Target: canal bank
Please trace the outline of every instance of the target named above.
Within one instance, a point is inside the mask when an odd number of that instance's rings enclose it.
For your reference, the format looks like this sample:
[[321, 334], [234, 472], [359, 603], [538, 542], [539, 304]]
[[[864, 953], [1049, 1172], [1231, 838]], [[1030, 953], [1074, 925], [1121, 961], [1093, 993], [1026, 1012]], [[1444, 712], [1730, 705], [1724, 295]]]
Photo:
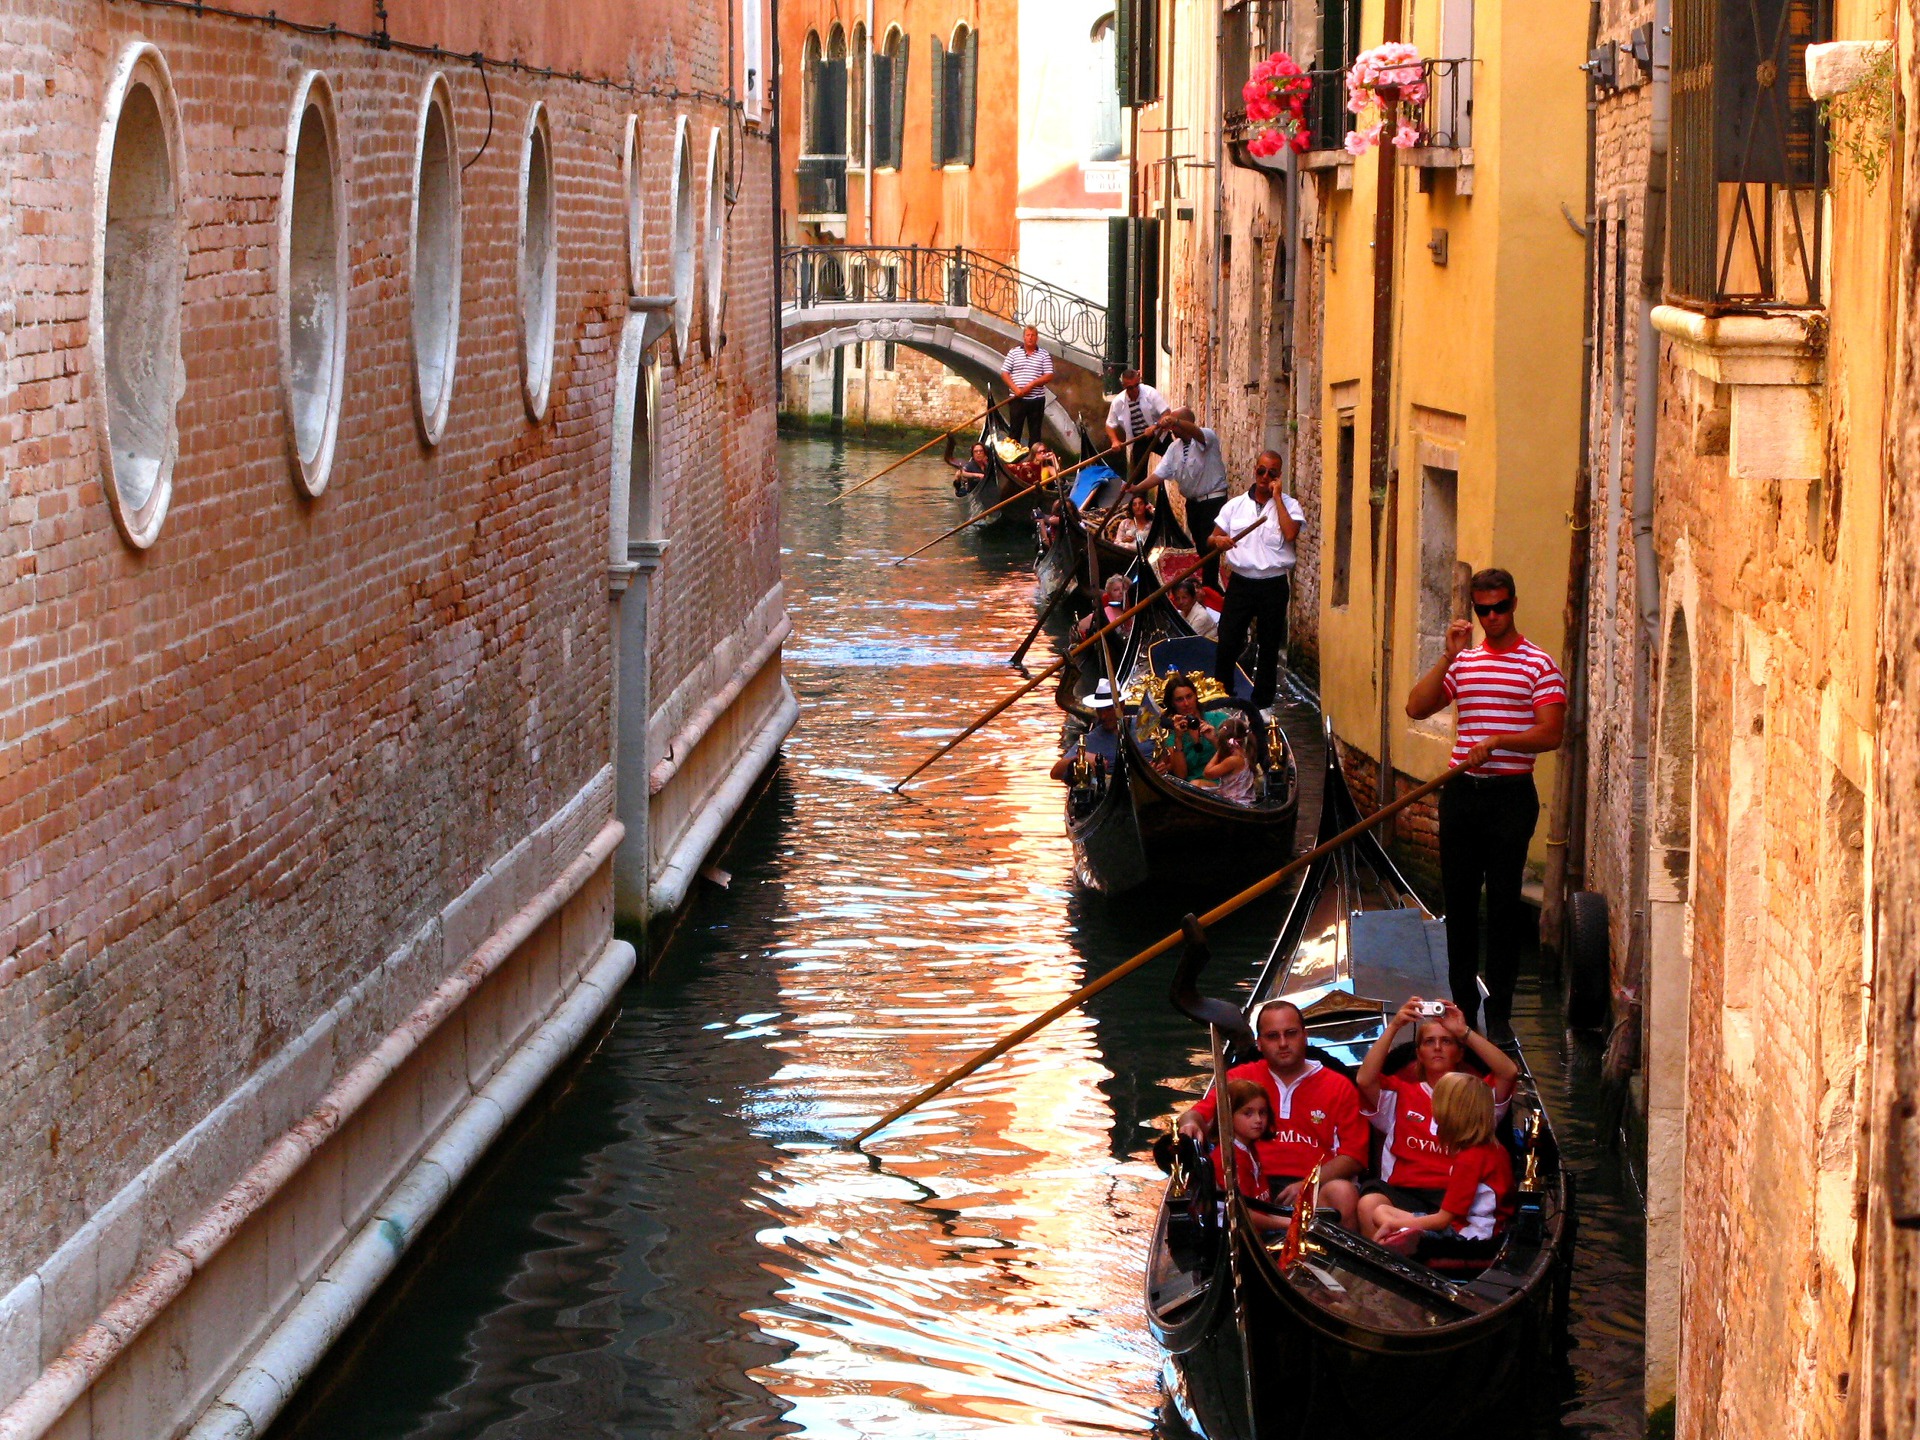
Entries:
[[[1033, 619], [1026, 538], [965, 536], [898, 570], [885, 563], [955, 520], [945, 469], [929, 456], [837, 507], [824, 501], [890, 457], [878, 450], [817, 440], [784, 440], [788, 676], [806, 711], [778, 771], [719, 864], [727, 884], [701, 880], [655, 974], [626, 988], [618, 1017], [445, 1213], [370, 1316], [286, 1415], [279, 1437], [678, 1436], [716, 1432], [855, 1436], [1152, 1434], [1160, 1427], [1160, 1358], [1140, 1316], [1140, 1264], [1161, 1178], [1145, 1154], [1152, 1132], [1199, 1090], [1204, 1042], [1164, 1001], [1168, 970], [1154, 966], [878, 1139], [871, 1163], [830, 1143], [986, 1042], [1165, 932], [1202, 896], [1150, 893], [1113, 904], [1074, 891], [1057, 786], [1046, 780], [1059, 722], [1043, 692], [1023, 702], [903, 797], [890, 781], [1017, 679], [1003, 661]], [[1581, 1183], [1583, 1219], [1566, 1435], [1638, 1434], [1639, 1241], [1633, 1194], [1598, 1138], [1597, 1055], [1551, 1023], [1552, 1008], [1530, 984], [1515, 1016]], [[1218, 928], [1214, 976], [1251, 975], [1285, 906], [1274, 898]], [[1316, 774], [1311, 715], [1290, 715], [1304, 774]]]

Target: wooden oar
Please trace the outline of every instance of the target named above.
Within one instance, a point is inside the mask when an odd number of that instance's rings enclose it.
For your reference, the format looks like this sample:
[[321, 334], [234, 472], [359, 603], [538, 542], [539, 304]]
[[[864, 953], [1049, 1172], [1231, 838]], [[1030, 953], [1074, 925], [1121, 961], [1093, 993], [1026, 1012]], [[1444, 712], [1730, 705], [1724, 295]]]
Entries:
[[[896, 793], [919, 774], [1068, 664], [1073, 657], [1085, 651], [1204, 563], [1203, 557], [1196, 557], [1193, 564], [1184, 568], [1147, 595], [1115, 616], [1112, 620], [1072, 648], [1049, 668], [985, 712], [964, 730], [925, 759], [891, 788]], [[1234, 543], [1264, 523], [1268, 516], [1263, 514], [1231, 538]]]
[[827, 502], [830, 507], [888, 474], [910, 460], [962, 430], [979, 423], [1015, 397], [1009, 396], [930, 440], [882, 469], [845, 490]]
[[[1011, 1032], [843, 1143], [854, 1149], [891, 1123], [943, 1092], [1111, 986], [1182, 943], [1183, 931], [1176, 930], [1098, 979]], [[1283, 881], [1388, 818], [1434, 792], [1466, 768], [1463, 764], [1416, 788], [1198, 917], [1201, 927], [1209, 927], [1273, 890]]]
[[1036, 639], [1060, 601], [1072, 586], [1073, 577], [1070, 572], [1056, 588], [1041, 611], [1039, 617], [1011, 657], [1008, 663], [1017, 669], [1021, 666], [1025, 655]]
[[897, 566], [921, 554], [946, 539], [967, 529], [986, 517], [1030, 494], [1048, 484], [1055, 484], [1076, 471], [1099, 460], [1123, 447], [1110, 447], [1057, 472], [1047, 480], [1037, 482], [1020, 490], [944, 532], [915, 550], [900, 557], [893, 563]]

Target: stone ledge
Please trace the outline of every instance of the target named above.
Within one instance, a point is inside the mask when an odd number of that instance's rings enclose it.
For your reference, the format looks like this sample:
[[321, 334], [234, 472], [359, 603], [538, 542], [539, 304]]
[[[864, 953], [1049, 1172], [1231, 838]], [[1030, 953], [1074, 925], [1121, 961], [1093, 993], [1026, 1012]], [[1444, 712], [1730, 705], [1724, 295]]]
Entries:
[[1651, 316], [1654, 329], [1669, 340], [1671, 361], [1701, 382], [1726, 389], [1726, 398], [1708, 397], [1695, 408], [1706, 414], [1725, 407], [1729, 474], [1744, 481], [1815, 480], [1824, 474], [1825, 448], [1823, 409], [1825, 314], [1819, 311], [1782, 314], [1709, 316], [1682, 306], [1657, 306]]

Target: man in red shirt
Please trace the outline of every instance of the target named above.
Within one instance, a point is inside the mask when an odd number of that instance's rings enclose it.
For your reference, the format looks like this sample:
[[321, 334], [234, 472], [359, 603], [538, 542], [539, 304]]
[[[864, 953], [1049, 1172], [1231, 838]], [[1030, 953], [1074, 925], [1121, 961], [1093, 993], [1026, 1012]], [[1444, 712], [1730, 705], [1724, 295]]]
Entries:
[[[1248, 1079], [1267, 1090], [1274, 1135], [1257, 1149], [1259, 1169], [1268, 1182], [1278, 1186], [1277, 1202], [1291, 1205], [1304, 1178], [1319, 1164], [1321, 1184], [1317, 1203], [1337, 1209], [1343, 1225], [1354, 1226], [1359, 1194], [1353, 1178], [1364, 1170], [1369, 1151], [1369, 1126], [1360, 1113], [1358, 1093], [1350, 1079], [1308, 1057], [1306, 1027], [1301, 1010], [1290, 1001], [1271, 1001], [1256, 1014], [1256, 1042], [1262, 1058], [1233, 1068], [1228, 1079]], [[1203, 1144], [1215, 1140], [1215, 1098], [1211, 1090], [1181, 1117], [1178, 1129]]]
[[1560, 747], [1568, 698], [1564, 678], [1551, 656], [1520, 634], [1514, 621], [1515, 588], [1509, 572], [1489, 568], [1475, 573], [1469, 583], [1472, 605], [1485, 636], [1481, 645], [1469, 648], [1473, 623], [1463, 618], [1449, 624], [1443, 656], [1413, 685], [1405, 709], [1410, 719], [1425, 719], [1452, 704], [1456, 707], [1456, 738], [1450, 764], [1468, 767], [1442, 790], [1439, 805], [1439, 844], [1452, 995], [1471, 1027], [1477, 1020], [1480, 941], [1478, 917], [1482, 888], [1487, 896], [1487, 1033], [1497, 1043], [1511, 1041], [1511, 1005], [1525, 920], [1521, 892], [1528, 849], [1538, 819], [1539, 803], [1533, 780], [1535, 756]]

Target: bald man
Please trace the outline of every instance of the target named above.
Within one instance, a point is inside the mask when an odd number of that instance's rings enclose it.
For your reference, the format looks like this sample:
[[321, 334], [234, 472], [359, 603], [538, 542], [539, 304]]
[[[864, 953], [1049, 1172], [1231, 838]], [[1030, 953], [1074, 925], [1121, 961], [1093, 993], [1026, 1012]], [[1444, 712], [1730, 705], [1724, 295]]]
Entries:
[[1218, 514], [1210, 543], [1231, 571], [1219, 625], [1215, 676], [1231, 693], [1234, 669], [1246, 645], [1249, 628], [1253, 627], [1256, 650], [1252, 702], [1263, 711], [1272, 705], [1276, 692], [1278, 666], [1286, 645], [1291, 575], [1297, 558], [1293, 545], [1304, 524], [1304, 510], [1294, 498], [1279, 491], [1284, 465], [1281, 456], [1269, 449], [1256, 458], [1253, 481], [1248, 491], [1228, 501]]

